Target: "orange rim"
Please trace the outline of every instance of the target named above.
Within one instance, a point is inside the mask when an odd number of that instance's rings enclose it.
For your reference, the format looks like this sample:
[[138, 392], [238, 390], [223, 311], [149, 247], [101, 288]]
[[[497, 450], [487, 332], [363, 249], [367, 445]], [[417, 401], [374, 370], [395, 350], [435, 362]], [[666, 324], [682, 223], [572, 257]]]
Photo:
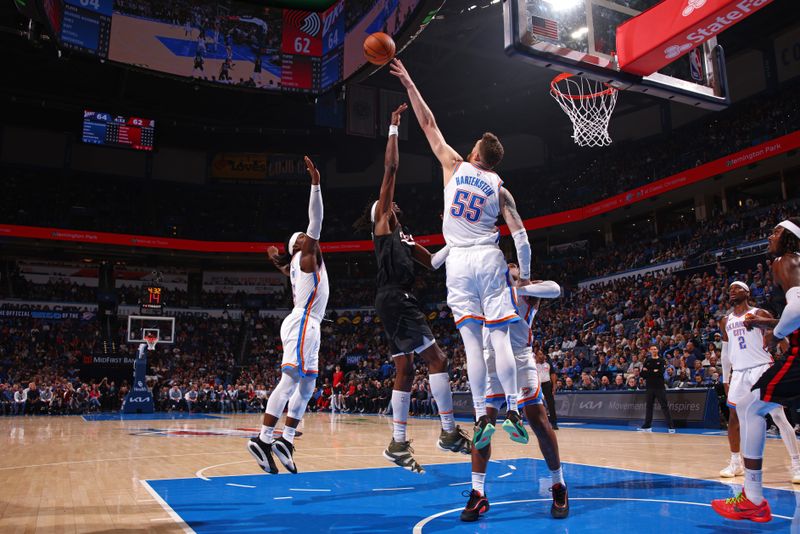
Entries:
[[558, 83], [566, 79], [573, 77], [575, 75], [565, 72], [556, 76], [551, 82], [551, 92], [553, 92], [564, 98], [572, 100], [579, 100], [595, 98], [612, 94], [618, 91], [617, 89], [607, 83], [602, 82], [606, 89], [602, 91], [592, 93], [584, 95], [571, 95], [563, 93], [557, 86]]

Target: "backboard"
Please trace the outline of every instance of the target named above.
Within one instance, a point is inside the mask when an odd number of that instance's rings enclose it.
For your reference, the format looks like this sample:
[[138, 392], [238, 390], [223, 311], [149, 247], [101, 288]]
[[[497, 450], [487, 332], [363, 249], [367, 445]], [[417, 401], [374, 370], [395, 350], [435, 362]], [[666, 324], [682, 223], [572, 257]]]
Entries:
[[723, 109], [729, 104], [724, 54], [714, 37], [660, 71], [646, 76], [641, 76], [619, 70], [616, 58], [616, 32], [619, 25], [658, 4], [661, 0], [504, 0], [505, 48], [508, 55], [521, 57], [539, 66], [592, 78], [620, 89], [631, 90], [712, 110]]
[[127, 343], [145, 343], [145, 334], [155, 332], [158, 336], [158, 343], [164, 343], [171, 344], [175, 342], [175, 317], [153, 316], [140, 316], [132, 315], [128, 316]]

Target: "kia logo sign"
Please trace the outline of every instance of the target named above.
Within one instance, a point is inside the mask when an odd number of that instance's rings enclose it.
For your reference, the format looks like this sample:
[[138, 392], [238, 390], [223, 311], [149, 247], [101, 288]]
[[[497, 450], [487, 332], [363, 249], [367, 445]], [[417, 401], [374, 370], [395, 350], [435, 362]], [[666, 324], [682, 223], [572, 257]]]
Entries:
[[148, 403], [152, 400], [148, 397], [132, 397], [128, 399], [127, 398], [127, 402], [132, 403]]
[[706, 4], [707, 0], [688, 0], [687, 6], [683, 9], [682, 14], [683, 17], [687, 17], [691, 15], [694, 11], [701, 8]]

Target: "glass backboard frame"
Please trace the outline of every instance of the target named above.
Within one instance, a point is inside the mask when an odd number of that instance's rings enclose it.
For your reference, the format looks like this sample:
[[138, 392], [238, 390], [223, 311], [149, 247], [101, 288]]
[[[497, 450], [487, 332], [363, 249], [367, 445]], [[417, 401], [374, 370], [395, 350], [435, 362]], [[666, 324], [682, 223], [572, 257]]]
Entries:
[[[618, 89], [636, 91], [706, 109], [719, 110], [726, 108], [730, 103], [725, 65], [724, 51], [715, 38], [710, 39], [700, 47], [705, 85], [685, 80], [659, 72], [643, 77], [620, 70], [609, 46], [616, 46], [615, 42], [607, 45], [605, 50], [598, 49], [596, 30], [598, 26], [594, 19], [596, 13], [607, 13], [617, 17], [620, 23], [642, 12], [625, 4], [636, 4], [637, 0], [573, 0], [573, 22], [577, 24], [585, 20], [584, 34], [561, 35], [562, 21], [569, 15], [566, 10], [558, 15], [555, 11], [556, 0], [504, 0], [505, 51], [510, 56], [520, 57], [538, 66], [588, 77], [604, 82]], [[533, 16], [558, 23], [557, 38], [548, 38], [541, 34], [547, 33], [547, 26], [535, 37], [531, 28]], [[642, 8], [654, 5], [660, 0], [638, 0]], [[616, 35], [615, 30], [608, 40]]]
[[127, 340], [128, 343], [145, 343], [144, 339], [145, 331], [156, 329], [158, 332], [158, 343], [174, 344], [175, 340], [175, 317], [159, 316], [128, 315]]

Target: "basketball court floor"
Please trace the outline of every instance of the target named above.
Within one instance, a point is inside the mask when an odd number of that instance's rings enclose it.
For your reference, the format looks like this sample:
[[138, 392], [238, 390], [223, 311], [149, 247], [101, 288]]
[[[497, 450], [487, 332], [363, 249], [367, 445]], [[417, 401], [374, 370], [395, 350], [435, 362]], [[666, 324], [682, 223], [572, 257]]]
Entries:
[[739, 523], [721, 519], [707, 506], [711, 499], [732, 494], [737, 489], [716, 477], [729, 458], [725, 432], [690, 430], [642, 434], [625, 427], [566, 424], [557, 432], [571, 501], [571, 517], [561, 521], [550, 519], [549, 473], [535, 444], [513, 444], [501, 432], [493, 439], [494, 455], [487, 478], [487, 492], [493, 508], [479, 522], [468, 524], [459, 521], [470, 479], [468, 457], [437, 450], [438, 419], [411, 419], [408, 427], [416, 454], [428, 471], [420, 476], [392, 466], [380, 455], [390, 435], [390, 418], [380, 416], [309, 414], [302, 435], [296, 439], [299, 474], [264, 475], [244, 447], [247, 439], [258, 432], [260, 416], [156, 415], [0, 418], [0, 532], [396, 532], [423, 533], [522, 532], [800, 532], [800, 492], [794, 492], [788, 478], [789, 458], [780, 439], [768, 439], [765, 461], [765, 493], [775, 517], [769, 524]]

